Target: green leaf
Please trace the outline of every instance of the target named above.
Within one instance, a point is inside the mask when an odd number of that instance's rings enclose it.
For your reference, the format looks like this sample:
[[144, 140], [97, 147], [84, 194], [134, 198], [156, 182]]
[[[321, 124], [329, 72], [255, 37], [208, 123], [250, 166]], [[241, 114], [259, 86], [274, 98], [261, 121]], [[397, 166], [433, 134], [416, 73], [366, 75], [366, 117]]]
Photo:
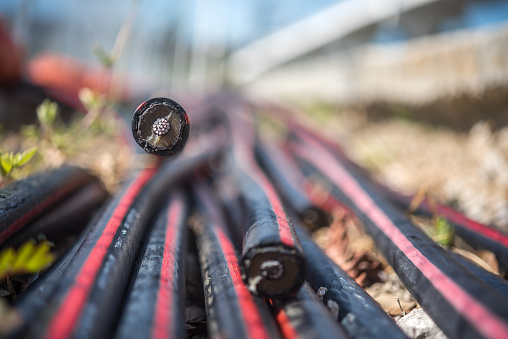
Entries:
[[36, 244], [32, 241], [27, 241], [18, 249], [16, 259], [12, 265], [12, 269], [15, 271], [21, 271], [26, 265], [29, 260], [34, 254], [36, 250]]
[[1, 251], [0, 252], [0, 280], [4, 279], [7, 275], [11, 276], [19, 274], [34, 273], [39, 272], [49, 266], [55, 259], [55, 255], [51, 251], [52, 245], [49, 241], [44, 241], [37, 243], [32, 240], [27, 240], [17, 251], [10, 247]]
[[26, 271], [34, 273], [38, 272], [47, 267], [54, 259], [54, 255], [50, 253], [51, 246], [50, 246], [49, 242], [42, 242], [36, 247], [34, 252], [32, 256], [26, 261], [25, 266]]
[[0, 165], [2, 170], [3, 176], [4, 176], [8, 175], [11, 171], [13, 167], [11, 159], [12, 158], [8, 155], [10, 154], [2, 154], [0, 158]]
[[11, 268], [14, 262], [16, 257], [16, 253], [14, 249], [10, 247], [1, 251], [0, 252], [0, 280], [2, 276], [2, 273], [8, 272]]
[[27, 163], [35, 154], [37, 150], [37, 147], [33, 147], [21, 153], [17, 153], [14, 157], [13, 161], [14, 160], [12, 165], [15, 167], [19, 167]]
[[446, 246], [450, 246], [453, 242], [454, 230], [453, 226], [450, 224], [446, 218], [439, 216], [435, 223], [435, 234], [433, 238], [438, 244]]
[[44, 126], [50, 126], [54, 123], [58, 110], [58, 106], [56, 102], [52, 102], [51, 100], [47, 99], [46, 99], [37, 107], [36, 111], [39, 122]]

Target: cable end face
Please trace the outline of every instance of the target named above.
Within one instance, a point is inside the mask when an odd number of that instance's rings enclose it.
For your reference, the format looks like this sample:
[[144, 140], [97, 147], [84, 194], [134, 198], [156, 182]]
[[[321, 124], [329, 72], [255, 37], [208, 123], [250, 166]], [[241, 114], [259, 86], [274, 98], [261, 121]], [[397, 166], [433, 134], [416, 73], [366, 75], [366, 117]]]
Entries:
[[305, 278], [306, 270], [305, 260], [299, 251], [279, 245], [274, 245], [255, 249], [249, 252], [242, 260], [242, 278], [250, 291], [255, 295], [271, 298], [278, 297], [285, 297], [293, 295], [297, 292], [303, 283]]
[[190, 130], [190, 125], [188, 116], [183, 107], [173, 100], [166, 98], [159, 97], [148, 100], [142, 103], [135, 111], [132, 121], [132, 133], [135, 140], [140, 147], [147, 152], [155, 155], [164, 156], [173, 156], [183, 149], [189, 136]]

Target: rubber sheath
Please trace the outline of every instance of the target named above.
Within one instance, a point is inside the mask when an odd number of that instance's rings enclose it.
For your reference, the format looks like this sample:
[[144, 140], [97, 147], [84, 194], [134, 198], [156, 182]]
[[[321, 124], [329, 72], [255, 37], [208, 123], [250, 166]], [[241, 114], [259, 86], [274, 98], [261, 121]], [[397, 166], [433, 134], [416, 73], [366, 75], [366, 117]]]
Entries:
[[210, 192], [202, 182], [193, 186], [202, 222], [198, 225], [194, 225], [194, 231], [196, 235], [199, 258], [203, 281], [209, 338], [248, 338], [255, 339], [279, 337], [276, 326], [267, 305], [259, 298], [252, 295], [245, 286], [241, 278], [237, 257], [232, 243], [228, 237], [223, 218], [217, 205], [213, 202], [213, 198]]
[[436, 323], [450, 338], [504, 338], [508, 336], [508, 304], [500, 294], [478, 279], [455, 260], [442, 248], [421, 231], [412, 225], [409, 220], [366, 180], [356, 173], [349, 172], [321, 145], [314, 140], [308, 139], [303, 142], [292, 144], [292, 150], [300, 158], [330, 179], [333, 184], [332, 194], [349, 206], [363, 223], [366, 230], [372, 237], [380, 250], [410, 292]]
[[120, 338], [152, 338], [156, 339], [175, 338], [182, 338], [186, 336], [185, 325], [185, 261], [187, 241], [187, 229], [186, 224], [189, 208], [188, 200], [182, 191], [175, 191], [171, 195], [169, 202], [158, 215], [155, 222], [155, 226], [151, 233], [145, 250], [140, 261], [140, 265], [133, 276], [133, 285], [129, 292], [126, 303], [115, 337]]
[[508, 300], [508, 281], [500, 276], [486, 270], [467, 258], [460, 255], [456, 253], [450, 252], [451, 256], [453, 257], [476, 276], [491, 287], [504, 296], [505, 300]]
[[344, 331], [335, 320], [332, 315], [319, 299], [307, 283], [304, 283], [302, 287], [294, 297], [273, 300], [274, 309], [276, 318], [284, 338], [290, 339], [321, 338], [325, 339], [332, 338], [342, 339], [343, 338], [349, 338]]
[[11, 236], [26, 224], [39, 216], [51, 207], [58, 203], [67, 196], [95, 178], [83, 169], [69, 166], [64, 166], [60, 168], [36, 174], [0, 189], [0, 244], [4, 242]]
[[326, 292], [323, 297], [323, 303], [326, 305], [336, 302], [338, 306], [338, 320], [347, 333], [351, 338], [364, 339], [382, 339], [386, 338], [401, 339], [407, 338], [405, 335], [391, 318], [370, 295], [329, 258], [309, 237], [301, 228], [298, 233], [308, 264], [307, 281], [316, 293], [322, 287], [326, 288]]
[[177, 161], [167, 162], [157, 171], [153, 168], [142, 171], [109, 206], [93, 228], [94, 232], [89, 233], [70, 264], [46, 309], [32, 326], [32, 336], [48, 338], [67, 338], [71, 337], [88, 338], [105, 338], [111, 336], [114, 326], [136, 257], [149, 229], [149, 222], [157, 208], [163, 203], [172, 184], [179, 183], [191, 174], [194, 169], [205, 165], [214, 153]]
[[241, 264], [242, 270], [242, 277], [251, 292], [255, 294], [267, 297], [287, 296], [296, 293], [304, 281], [306, 264], [300, 244], [291, 220], [284, 209], [282, 202], [274, 187], [257, 163], [254, 154], [254, 145], [255, 137], [252, 124], [247, 121], [251, 116], [245, 107], [239, 107], [238, 111], [228, 113], [233, 139], [233, 161], [232, 170], [237, 181], [245, 209], [247, 226], [247, 230], [243, 243], [243, 248]]
[[[448, 206], [441, 204], [436, 204], [436, 212], [447, 219], [455, 228], [455, 233], [475, 249], [486, 249], [492, 251], [496, 256], [501, 270], [504, 274], [508, 274], [508, 235], [493, 228], [470, 219], [461, 213]], [[293, 133], [300, 136], [304, 134], [318, 141], [336, 156], [342, 162], [345, 167], [364, 175], [365, 178], [369, 178], [367, 172], [348, 158], [344, 151], [339, 145], [312, 131], [292, 121], [291, 125]], [[412, 197], [400, 193], [378, 184], [383, 193], [402, 208], [407, 209], [412, 201]], [[434, 214], [427, 198], [425, 199], [416, 210], [415, 212], [419, 214], [430, 215]]]
[[287, 204], [291, 210], [295, 211], [300, 219], [311, 229], [315, 229], [329, 225], [329, 218], [327, 214], [313, 203], [302, 184], [305, 179], [301, 174], [297, 166], [280, 147], [273, 145], [269, 145], [258, 142], [255, 149], [257, 158], [277, 189], [280, 195]]
[[243, 239], [246, 232], [245, 225], [245, 220], [244, 209], [241, 203], [241, 196], [235, 181], [230, 175], [222, 174], [217, 177], [214, 181], [214, 186], [221, 208], [224, 212], [225, 217], [228, 224], [231, 236], [231, 239], [235, 246], [235, 248], [241, 251]]
[[92, 216], [107, 199], [108, 193], [103, 185], [97, 180], [93, 180], [70, 195], [62, 202], [47, 211], [35, 221], [26, 225], [21, 231], [16, 233], [3, 244], [6, 246], [17, 248], [31, 238], [35, 239], [40, 234], [44, 235], [46, 239], [58, 245], [68, 241], [70, 236], [80, 234], [89, 222]]

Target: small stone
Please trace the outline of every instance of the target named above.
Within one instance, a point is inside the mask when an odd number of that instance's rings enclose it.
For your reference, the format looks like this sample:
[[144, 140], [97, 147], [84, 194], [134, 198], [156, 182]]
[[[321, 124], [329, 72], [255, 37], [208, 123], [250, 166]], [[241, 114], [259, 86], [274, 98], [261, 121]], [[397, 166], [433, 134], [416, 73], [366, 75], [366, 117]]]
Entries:
[[[338, 320], [339, 312], [339, 307], [338, 303], [333, 300], [328, 300], [327, 305], [328, 308], [335, 320]], [[353, 314], [351, 313], [350, 313], [351, 315]]]
[[323, 300], [323, 298], [327, 291], [327, 288], [325, 287], [320, 287], [317, 292], [317, 296], [322, 300]]
[[448, 338], [434, 322], [425, 312], [422, 308], [418, 309], [415, 309], [408, 314], [397, 321], [397, 325], [401, 328], [406, 335], [411, 338], [426, 339], [446, 339]]

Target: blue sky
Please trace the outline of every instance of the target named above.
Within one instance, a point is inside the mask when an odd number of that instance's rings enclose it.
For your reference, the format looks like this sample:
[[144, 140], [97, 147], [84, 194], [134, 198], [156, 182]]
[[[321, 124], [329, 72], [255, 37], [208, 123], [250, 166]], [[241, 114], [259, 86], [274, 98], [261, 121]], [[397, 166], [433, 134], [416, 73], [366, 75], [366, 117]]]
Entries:
[[20, 19], [23, 15], [28, 22], [42, 22], [58, 24], [62, 26], [69, 25], [84, 27], [85, 31], [92, 26], [101, 32], [95, 32], [95, 37], [100, 39], [115, 34], [132, 5], [137, 6], [138, 10], [138, 19], [135, 29], [147, 35], [156, 35], [176, 25], [180, 25], [182, 34], [190, 41], [195, 29], [204, 31], [211, 40], [224, 39], [224, 32], [227, 31], [227, 41], [230, 46], [239, 46], [294, 22], [337, 2], [337, 0], [276, 0], [193, 0], [189, 1], [169, 0], [140, 0], [136, 1], [116, 0], [89, 0], [85, 1], [77, 0], [28, 0], [8, 1], [0, 1], [0, 13], [7, 17]]
[[[49, 48], [64, 51], [78, 48], [76, 39], [81, 43], [103, 45], [106, 49], [111, 48], [119, 28], [132, 7], [137, 7], [137, 17], [134, 32], [138, 37], [157, 40], [166, 35], [171, 30], [176, 30], [184, 42], [191, 44], [196, 35], [212, 44], [225, 42], [230, 48], [238, 48], [260, 37], [268, 34], [336, 3], [340, 0], [155, 0], [1, 0], [0, 5], [0, 14], [14, 21], [16, 33], [32, 45], [45, 45]], [[498, 21], [508, 18], [508, 0], [474, 1], [466, 10], [460, 22], [454, 21], [454, 26], [480, 26], [489, 21]], [[37, 30], [45, 24], [53, 27], [47, 30], [47, 37]], [[37, 34], [37, 41], [33, 41], [34, 30]]]

